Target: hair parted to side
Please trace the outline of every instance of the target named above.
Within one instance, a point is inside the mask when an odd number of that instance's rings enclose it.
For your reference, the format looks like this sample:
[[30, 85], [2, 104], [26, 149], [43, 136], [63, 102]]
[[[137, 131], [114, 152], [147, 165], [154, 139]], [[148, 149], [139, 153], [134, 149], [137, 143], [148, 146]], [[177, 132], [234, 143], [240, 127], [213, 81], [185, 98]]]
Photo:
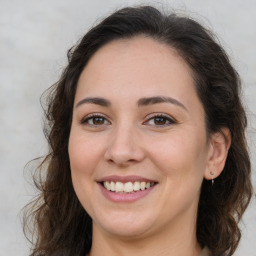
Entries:
[[203, 180], [197, 218], [197, 238], [201, 246], [207, 246], [214, 256], [232, 255], [237, 247], [241, 236], [238, 223], [249, 203], [252, 193], [250, 162], [245, 135], [247, 121], [240, 97], [240, 80], [238, 74], [231, 65], [225, 52], [208, 30], [192, 19], [174, 14], [166, 15], [150, 6], [124, 8], [115, 12], [90, 30], [75, 47], [68, 51], [68, 65], [63, 72], [60, 80], [49, 89], [47, 102], [45, 131], [50, 147], [49, 153], [38, 168], [34, 178], [36, 186], [40, 192], [38, 198], [29, 204], [24, 215], [24, 230], [28, 230], [29, 224], [33, 224], [34, 245], [31, 256], [52, 256], [56, 255], [71, 256], [83, 256], [90, 251], [92, 239], [92, 223], [91, 219], [79, 202], [72, 185], [68, 149], [74, 99], [78, 79], [82, 71], [93, 54], [104, 45], [114, 40], [131, 38], [141, 35], [151, 38], [176, 50], [189, 65], [193, 73], [196, 90], [204, 108], [208, 136], [224, 127], [230, 129], [232, 142], [223, 172], [216, 180], [212, 188], [211, 181]]

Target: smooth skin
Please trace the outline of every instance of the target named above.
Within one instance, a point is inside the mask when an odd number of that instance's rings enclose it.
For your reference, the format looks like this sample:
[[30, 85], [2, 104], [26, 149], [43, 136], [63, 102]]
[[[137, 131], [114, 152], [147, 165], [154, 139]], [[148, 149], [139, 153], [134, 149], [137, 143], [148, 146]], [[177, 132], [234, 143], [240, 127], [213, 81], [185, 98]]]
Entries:
[[[81, 203], [93, 220], [93, 241], [90, 256], [121, 256], [153, 255], [198, 256], [202, 249], [196, 240], [196, 217], [201, 185], [204, 178], [210, 180], [217, 177], [223, 170], [230, 143], [229, 131], [223, 128], [222, 133], [207, 135], [206, 130], [204, 109], [197, 95], [191, 69], [175, 50], [150, 38], [140, 36], [132, 39], [114, 41], [104, 46], [93, 55], [80, 76], [74, 102], [73, 117], [69, 143], [69, 151], [72, 179], [75, 191]], [[118, 203], [108, 200], [102, 193], [97, 180], [110, 175], [126, 176], [135, 175], [156, 181], [157, 185], [148, 195], [134, 202]], [[165, 102], [146, 101], [141, 99], [159, 97], [171, 99]], [[95, 101], [90, 98], [101, 98]]]

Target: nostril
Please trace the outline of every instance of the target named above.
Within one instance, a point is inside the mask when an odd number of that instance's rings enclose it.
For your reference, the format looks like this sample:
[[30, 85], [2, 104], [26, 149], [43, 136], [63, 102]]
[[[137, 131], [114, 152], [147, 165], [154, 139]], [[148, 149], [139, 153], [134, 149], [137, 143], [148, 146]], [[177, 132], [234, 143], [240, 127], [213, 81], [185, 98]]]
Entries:
[[143, 150], [134, 140], [131, 136], [127, 136], [124, 142], [124, 139], [120, 139], [121, 135], [120, 137], [113, 140], [108, 146], [104, 155], [104, 159], [108, 161], [110, 163], [114, 163], [119, 166], [127, 166], [127, 164], [131, 164], [142, 161], [144, 159], [145, 155]]

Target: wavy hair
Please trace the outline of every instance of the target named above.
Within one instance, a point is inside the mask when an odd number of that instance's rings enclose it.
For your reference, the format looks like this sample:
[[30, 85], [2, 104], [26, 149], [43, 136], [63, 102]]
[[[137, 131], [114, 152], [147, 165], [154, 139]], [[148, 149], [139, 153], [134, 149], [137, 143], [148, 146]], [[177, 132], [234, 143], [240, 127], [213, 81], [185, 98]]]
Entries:
[[247, 119], [240, 97], [241, 82], [236, 71], [232, 66], [227, 55], [212, 33], [193, 19], [172, 13], [167, 15], [150, 6], [141, 6], [123, 8], [113, 13], [91, 29], [68, 53], [68, 64], [61, 76], [60, 80], [47, 91], [47, 97], [45, 113], [45, 132], [49, 145], [49, 152], [34, 174], [34, 181], [39, 193], [38, 197], [26, 207], [26, 211], [24, 215], [24, 230], [27, 235], [32, 234], [33, 241], [32, 256], [53, 256], [57, 255], [68, 256], [83, 256], [90, 251], [92, 240], [92, 220], [80, 203], [75, 193], [72, 185], [68, 149], [74, 99], [78, 80], [88, 61], [96, 51], [111, 41], [143, 35], [175, 49], [188, 64], [192, 71], [196, 89], [205, 111], [205, 119], [208, 136], [224, 127], [230, 130], [232, 140], [223, 173], [217, 178], [213, 188], [210, 181], [203, 180], [198, 208], [197, 227], [197, 239], [202, 247], [207, 246], [214, 256], [233, 255], [238, 245], [241, 235], [238, 223], [248, 205], [252, 195], [251, 172], [250, 160], [245, 135]]

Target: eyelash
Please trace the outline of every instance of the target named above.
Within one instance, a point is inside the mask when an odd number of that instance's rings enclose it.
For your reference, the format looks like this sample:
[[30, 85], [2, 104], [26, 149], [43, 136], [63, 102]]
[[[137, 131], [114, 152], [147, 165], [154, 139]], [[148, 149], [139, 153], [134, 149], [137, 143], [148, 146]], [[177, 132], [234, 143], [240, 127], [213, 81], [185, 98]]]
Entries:
[[[80, 123], [83, 124], [91, 126], [100, 126], [102, 125], [90, 124], [88, 122], [89, 120], [93, 120], [95, 118], [101, 118], [105, 121], [104, 122], [108, 119], [106, 117], [100, 114], [94, 113], [92, 114], [90, 114], [81, 120]], [[108, 122], [110, 123], [109, 120]]]
[[150, 126], [154, 126], [158, 128], [167, 127], [176, 123], [176, 121], [174, 119], [167, 115], [159, 113], [159, 114], [157, 113], [153, 113], [155, 114], [152, 114], [147, 117], [147, 121], [142, 124], [144, 124], [148, 123], [151, 120], [153, 120], [157, 118], [161, 118], [165, 120], [166, 122], [170, 122], [166, 124], [166, 123], [161, 125], [153, 124]]
[[[80, 123], [86, 125], [95, 127], [96, 126], [100, 127], [101, 126], [105, 125], [105, 120], [106, 121], [110, 124], [110, 123], [105, 116], [104, 116], [100, 114], [94, 113], [87, 116], [80, 121]], [[165, 120], [165, 122], [169, 122], [167, 125], [166, 123], [161, 125], [153, 124], [149, 124], [150, 126], [154, 126], [160, 128], [169, 126], [173, 124], [176, 124], [176, 122], [174, 119], [167, 115], [158, 113], [154, 113], [147, 117], [147, 121], [146, 121], [142, 124], [146, 124], [149, 123], [150, 120], [153, 120], [157, 118], [161, 118]], [[98, 124], [100, 125], [94, 124], [89, 124], [90, 119], [91, 120], [93, 121], [94, 118], [102, 118], [104, 123], [104, 124]]]

